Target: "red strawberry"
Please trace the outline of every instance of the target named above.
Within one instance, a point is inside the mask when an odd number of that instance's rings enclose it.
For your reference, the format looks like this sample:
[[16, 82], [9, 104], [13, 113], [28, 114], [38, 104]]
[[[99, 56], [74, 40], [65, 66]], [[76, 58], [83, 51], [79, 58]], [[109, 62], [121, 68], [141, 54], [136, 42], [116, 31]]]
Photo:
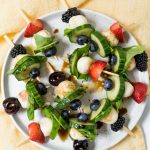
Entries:
[[103, 71], [107, 64], [107, 62], [98, 60], [92, 64], [90, 68], [90, 75], [93, 80], [98, 80], [99, 77], [102, 71]]
[[44, 26], [41, 20], [40, 19], [36, 19], [36, 20], [28, 24], [28, 25], [25, 31], [24, 36], [25, 37], [32, 37], [33, 35], [41, 30], [43, 30]]
[[123, 43], [125, 40], [123, 33], [123, 29], [117, 21], [116, 23], [115, 23], [112, 25], [111, 25], [110, 29], [115, 35], [119, 41], [119, 42]]
[[30, 140], [43, 144], [45, 141], [45, 137], [40, 128], [40, 125], [38, 123], [34, 122], [28, 125], [28, 129]]
[[136, 82], [131, 84], [134, 86], [134, 91], [132, 95], [132, 97], [138, 104], [142, 102], [144, 99], [146, 95], [147, 91], [147, 85], [141, 82]]

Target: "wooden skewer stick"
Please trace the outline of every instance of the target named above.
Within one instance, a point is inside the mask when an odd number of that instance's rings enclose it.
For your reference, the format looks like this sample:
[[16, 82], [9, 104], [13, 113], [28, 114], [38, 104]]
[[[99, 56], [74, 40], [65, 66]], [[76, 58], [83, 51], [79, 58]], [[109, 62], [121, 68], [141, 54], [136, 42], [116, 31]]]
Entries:
[[23, 145], [28, 143], [29, 141], [30, 143], [30, 139], [28, 138], [27, 138], [23, 140], [18, 144], [15, 146], [19, 147]]
[[104, 70], [103, 69], [103, 73], [104, 73], [118, 77], [119, 75], [115, 73]]
[[22, 17], [26, 22], [28, 25], [31, 21], [27, 16], [24, 11], [19, 9], [19, 11]]
[[70, 8], [69, 5], [66, 0], [61, 0], [62, 4], [64, 5], [66, 9]]
[[123, 126], [123, 130], [128, 133], [128, 134], [134, 138], [136, 138], [136, 135], [130, 130], [125, 126]]
[[15, 45], [7, 35], [6, 34], [3, 36], [4, 38], [8, 43], [11, 47], [14, 47]]

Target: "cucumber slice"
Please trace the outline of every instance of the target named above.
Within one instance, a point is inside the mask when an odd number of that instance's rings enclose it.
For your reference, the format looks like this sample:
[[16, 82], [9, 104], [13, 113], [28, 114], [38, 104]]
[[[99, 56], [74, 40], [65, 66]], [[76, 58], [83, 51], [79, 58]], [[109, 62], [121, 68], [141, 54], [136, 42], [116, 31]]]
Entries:
[[90, 46], [88, 45], [84, 46], [86, 47], [79, 48], [74, 51], [71, 55], [69, 59], [70, 64], [69, 62], [70, 70], [71, 74], [74, 75], [79, 79], [83, 79], [87, 80], [88, 79], [88, 75], [86, 74], [80, 74], [78, 71], [77, 67], [77, 63], [80, 58], [84, 56], [88, 56], [89, 54], [89, 50]]
[[13, 69], [8, 73], [15, 75], [15, 77], [16, 77], [18, 81], [24, 80], [29, 78], [29, 72], [34, 68], [40, 68], [40, 64], [46, 60], [46, 57], [42, 56], [26, 56], [24, 57], [17, 62], [14, 68], [15, 69]]
[[111, 111], [112, 107], [111, 102], [106, 98], [101, 100], [101, 104], [99, 108], [97, 109], [99, 110], [93, 111], [92, 112], [90, 117], [90, 121], [91, 120], [95, 122], [97, 122], [101, 120], [107, 116]]
[[112, 68], [112, 69], [114, 72], [119, 73], [123, 71], [124, 69], [125, 64], [126, 60], [126, 55], [123, 49], [124, 48], [118, 47], [117, 49], [116, 47], [113, 53], [117, 58], [117, 62]]
[[117, 101], [123, 98], [124, 93], [125, 89], [125, 82], [123, 77], [121, 76], [118, 77], [114, 76], [110, 76], [110, 78], [113, 82], [113, 87], [110, 91], [106, 91], [106, 92], [108, 99], [110, 99], [112, 101]]
[[109, 42], [100, 32], [94, 31], [93, 33], [92, 31], [91, 38], [92, 40], [96, 42], [99, 48], [98, 50], [98, 54], [103, 57], [104, 57], [108, 56], [111, 52], [112, 50]]
[[71, 30], [65, 29], [65, 35], [67, 35], [70, 41], [74, 43], [76, 43], [77, 39], [78, 36], [81, 35], [87, 35], [85, 36], [90, 37], [91, 33], [94, 29], [90, 24], [84, 24], [86, 25], [82, 25], [78, 27], [76, 27], [76, 28]]
[[42, 52], [44, 52], [44, 51], [53, 47], [59, 43], [58, 41], [53, 41], [53, 42], [47, 45], [42, 47], [35, 50], [34, 51], [35, 54]]
[[73, 118], [69, 120], [69, 124], [70, 128], [80, 129], [83, 128], [87, 130], [92, 130], [96, 128], [96, 124], [91, 122], [85, 122], [87, 123], [83, 122], [79, 122], [76, 118]]
[[70, 93], [62, 99], [58, 100], [58, 97], [57, 99], [58, 103], [56, 107], [56, 109], [63, 109], [67, 107], [70, 103], [71, 102], [76, 99], [80, 99], [85, 93], [86, 92], [85, 88], [81, 87], [79, 87], [75, 89], [76, 90]]
[[[29, 96], [30, 102], [32, 105], [35, 105], [35, 102], [37, 104], [40, 109], [44, 104], [46, 102], [44, 100], [38, 92], [36, 88], [34, 83], [31, 81], [29, 81], [26, 86], [26, 89]], [[32, 98], [32, 102], [31, 100]]]

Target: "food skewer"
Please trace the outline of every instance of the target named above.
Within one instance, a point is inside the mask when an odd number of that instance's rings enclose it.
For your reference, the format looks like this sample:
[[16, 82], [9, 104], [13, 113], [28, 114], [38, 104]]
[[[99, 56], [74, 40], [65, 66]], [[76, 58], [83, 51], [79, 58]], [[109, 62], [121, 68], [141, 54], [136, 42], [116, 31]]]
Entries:
[[14, 47], [15, 45], [8, 36], [6, 33], [3, 37], [4, 37], [4, 38], [11, 47]]
[[127, 135], [133, 136], [131, 137], [136, 138], [136, 136], [130, 129], [125, 126], [123, 126], [123, 130], [127, 133], [129, 134]]

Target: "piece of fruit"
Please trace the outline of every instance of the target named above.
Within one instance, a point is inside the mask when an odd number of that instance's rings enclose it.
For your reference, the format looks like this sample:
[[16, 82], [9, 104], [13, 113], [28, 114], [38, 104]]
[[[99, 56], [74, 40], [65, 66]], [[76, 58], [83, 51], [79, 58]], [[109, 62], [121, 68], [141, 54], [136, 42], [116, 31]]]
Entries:
[[14, 58], [18, 55], [22, 54], [26, 54], [26, 50], [23, 45], [19, 44], [17, 45], [16, 45], [11, 49], [10, 54], [12, 58]]
[[85, 35], [79, 35], [77, 38], [77, 44], [81, 45], [85, 45], [83, 44], [88, 43], [88, 37]]
[[104, 89], [107, 91], [111, 90], [113, 86], [113, 81], [111, 79], [107, 78], [104, 82]]
[[80, 140], [75, 140], [73, 144], [74, 150], [88, 150], [88, 145], [89, 145], [87, 140], [82, 140], [78, 141]]
[[121, 116], [119, 116], [117, 121], [113, 124], [111, 124], [111, 129], [115, 132], [116, 132], [123, 128], [123, 126], [125, 122], [125, 118]]
[[6, 113], [11, 114], [16, 114], [19, 110], [21, 107], [21, 105], [17, 98], [13, 97], [10, 97], [6, 99], [3, 101], [3, 106], [5, 110]]
[[131, 96], [134, 90], [134, 89], [133, 85], [129, 82], [125, 81], [125, 91], [123, 97], [127, 97], [126, 98]]
[[57, 52], [57, 51], [56, 47], [50, 47], [52, 48], [48, 49], [43, 52], [46, 57], [50, 57], [55, 55]]
[[114, 33], [117, 38], [118, 38], [119, 42], [123, 43], [125, 40], [123, 32], [123, 28], [121, 26], [117, 21], [116, 24], [115, 22], [112, 26], [111, 24], [110, 30]]
[[29, 74], [31, 79], [34, 79], [40, 75], [40, 71], [39, 68], [33, 68], [30, 72]]
[[45, 85], [42, 83], [37, 83], [36, 86], [36, 88], [40, 95], [45, 95], [47, 93], [47, 89]]
[[80, 11], [75, 7], [68, 9], [63, 15], [62, 13], [62, 18], [61, 18], [63, 22], [64, 22], [68, 23], [71, 17], [78, 15], [80, 15]]
[[112, 54], [108, 56], [108, 63], [113, 66], [114, 65], [117, 63], [117, 59], [116, 55]]
[[58, 86], [61, 82], [66, 80], [66, 75], [62, 72], [55, 72], [51, 74], [50, 73], [49, 79], [49, 83], [54, 86]]
[[90, 109], [93, 111], [96, 111], [100, 106], [100, 101], [98, 99], [94, 99], [90, 105]]
[[147, 64], [148, 60], [148, 57], [146, 52], [144, 51], [143, 53], [139, 54], [134, 57], [135, 58], [136, 66], [137, 69], [142, 72], [147, 70], [148, 66]]
[[98, 46], [96, 42], [92, 40], [89, 40], [88, 44], [90, 45], [90, 51], [92, 52], [96, 52], [98, 50]]
[[134, 90], [132, 94], [132, 98], [139, 104], [143, 101], [145, 97], [147, 92], [147, 87], [148, 89], [147, 85], [141, 82], [136, 82], [132, 83], [132, 84], [134, 88]]
[[34, 21], [29, 23], [25, 31], [24, 36], [25, 37], [32, 37], [33, 35], [41, 30], [45, 29], [44, 28], [43, 22], [39, 19], [37, 19]]
[[98, 60], [92, 64], [90, 68], [90, 75], [93, 80], [98, 80], [99, 77], [102, 72], [106, 66], [107, 64], [107, 62]]
[[62, 110], [61, 115], [63, 119], [68, 120], [70, 115], [69, 114], [68, 110]]
[[77, 99], [76, 99], [70, 103], [70, 109], [75, 110], [77, 110], [80, 106], [81, 108], [81, 100]]
[[29, 123], [28, 128], [29, 136], [30, 140], [43, 144], [45, 142], [45, 138], [43, 133], [42, 132], [40, 128], [40, 124], [35, 122], [34, 122], [30, 124]]
[[83, 112], [81, 114], [80, 112], [77, 116], [79, 122], [87, 122], [89, 119], [88, 114], [87, 114]]

